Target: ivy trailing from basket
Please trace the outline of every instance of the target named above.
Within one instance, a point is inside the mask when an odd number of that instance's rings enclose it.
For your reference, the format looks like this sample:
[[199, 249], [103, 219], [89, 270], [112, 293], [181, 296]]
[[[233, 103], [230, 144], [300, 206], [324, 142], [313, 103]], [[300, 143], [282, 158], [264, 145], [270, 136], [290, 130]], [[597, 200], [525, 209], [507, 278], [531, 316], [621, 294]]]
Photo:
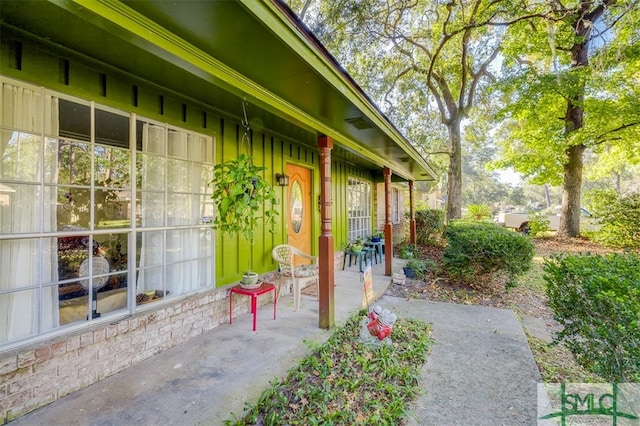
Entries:
[[231, 236], [238, 234], [243, 235], [252, 245], [254, 241], [254, 230], [261, 220], [271, 233], [275, 233], [274, 228], [278, 214], [276, 207], [278, 200], [273, 186], [263, 178], [262, 173], [267, 167], [254, 165], [251, 155], [241, 154], [235, 159], [229, 160], [214, 166], [214, 176], [211, 184], [214, 189], [211, 197], [216, 207], [216, 215], [213, 222], [213, 228], [227, 233]]

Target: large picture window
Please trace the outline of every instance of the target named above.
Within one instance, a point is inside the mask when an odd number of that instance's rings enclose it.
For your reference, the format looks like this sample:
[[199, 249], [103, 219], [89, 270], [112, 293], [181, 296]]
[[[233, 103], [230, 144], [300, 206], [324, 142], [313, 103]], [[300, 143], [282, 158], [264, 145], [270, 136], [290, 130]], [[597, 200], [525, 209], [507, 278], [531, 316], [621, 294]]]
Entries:
[[208, 184], [212, 179], [213, 141], [211, 137], [143, 119], [131, 114], [7, 80], [2, 82], [0, 129], [0, 348], [34, 339], [68, 326], [89, 323], [99, 318], [131, 313], [147, 304], [214, 285], [213, 235], [206, 219], [213, 216]]
[[367, 182], [353, 178], [348, 178], [347, 203], [349, 226], [348, 231], [349, 241], [354, 241], [358, 238], [365, 239], [371, 234], [371, 228], [372, 218], [371, 214], [372, 206], [372, 201], [371, 184]]

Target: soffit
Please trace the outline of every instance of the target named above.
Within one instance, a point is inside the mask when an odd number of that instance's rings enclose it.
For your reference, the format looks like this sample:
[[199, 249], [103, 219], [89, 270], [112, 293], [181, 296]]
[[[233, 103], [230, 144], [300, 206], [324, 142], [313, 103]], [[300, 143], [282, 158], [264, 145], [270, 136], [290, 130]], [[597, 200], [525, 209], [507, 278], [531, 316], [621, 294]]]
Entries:
[[355, 164], [375, 170], [387, 166], [399, 177], [409, 180], [433, 180], [433, 172], [425, 161], [393, 127], [348, 78], [336, 71], [334, 64], [313, 44], [314, 40], [279, 10], [279, 3], [267, 1], [248, 1], [246, 6], [238, 1], [198, 1], [178, 2], [162, 0], [131, 1], [79, 0], [75, 2], [57, 1], [48, 2], [38, 1], [2, 2], [0, 11], [3, 21], [86, 56], [163, 87], [178, 87], [181, 94], [228, 113], [240, 115], [241, 100], [246, 99], [250, 103], [249, 113], [267, 129], [289, 136], [302, 143], [314, 146], [318, 135], [327, 134], [334, 139], [337, 154]]

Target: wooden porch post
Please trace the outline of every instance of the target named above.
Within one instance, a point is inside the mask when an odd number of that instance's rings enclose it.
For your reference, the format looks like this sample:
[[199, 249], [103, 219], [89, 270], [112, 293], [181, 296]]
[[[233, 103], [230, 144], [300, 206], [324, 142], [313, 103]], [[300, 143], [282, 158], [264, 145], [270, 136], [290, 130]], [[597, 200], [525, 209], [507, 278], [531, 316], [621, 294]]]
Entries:
[[334, 272], [334, 243], [332, 234], [331, 217], [331, 211], [332, 207], [331, 196], [332, 189], [331, 184], [331, 151], [333, 147], [333, 141], [330, 137], [322, 135], [318, 139], [318, 145], [320, 153], [320, 170], [321, 186], [320, 197], [321, 231], [319, 238], [319, 328], [328, 329], [334, 326], [335, 319], [334, 300], [334, 285], [335, 281]]
[[391, 171], [388, 167], [384, 167], [383, 171], [384, 179], [385, 205], [385, 223], [384, 227], [385, 243], [385, 276], [392, 276], [393, 272], [392, 270], [393, 250], [393, 229], [391, 219]]
[[416, 224], [414, 212], [414, 199], [413, 197], [414, 193], [413, 188], [414, 190], [414, 182], [409, 180], [409, 229], [410, 243], [416, 245]]

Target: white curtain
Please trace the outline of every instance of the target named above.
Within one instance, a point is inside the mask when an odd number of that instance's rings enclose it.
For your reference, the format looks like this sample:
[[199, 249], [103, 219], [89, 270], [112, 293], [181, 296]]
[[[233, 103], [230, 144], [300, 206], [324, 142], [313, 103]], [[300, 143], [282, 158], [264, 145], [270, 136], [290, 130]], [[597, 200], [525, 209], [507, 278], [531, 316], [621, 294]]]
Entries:
[[140, 257], [140, 271], [138, 275], [137, 291], [167, 289], [172, 296], [202, 287], [204, 282], [210, 282], [210, 274], [204, 278], [200, 265], [205, 264], [196, 259], [201, 256], [200, 242], [203, 237], [200, 230], [187, 228], [200, 222], [200, 193], [202, 185], [202, 166], [200, 162], [205, 158], [205, 146], [206, 138], [173, 129], [167, 129], [161, 126], [145, 123], [143, 127], [143, 166], [141, 206], [143, 227], [167, 227], [167, 231], [152, 231], [143, 233]]
[[[58, 98], [46, 95], [40, 90], [32, 90], [8, 84], [2, 84], [2, 115], [1, 120], [3, 127], [0, 143], [0, 178], [3, 182], [3, 196], [0, 200], [0, 234], [11, 237], [26, 233], [44, 233], [56, 231], [56, 191], [43, 187], [43, 170], [44, 146], [43, 133], [54, 136], [58, 134]], [[57, 285], [45, 286], [58, 280], [56, 238], [0, 239], [0, 344], [13, 342], [43, 333], [59, 325]]]
[[[165, 226], [164, 220], [165, 206], [164, 192], [165, 188], [166, 150], [166, 128], [162, 126], [144, 123], [143, 128], [142, 165], [141, 223], [144, 228]], [[139, 265], [140, 269], [137, 281], [137, 294], [141, 293], [147, 290], [164, 290], [164, 274], [163, 270], [164, 258], [164, 231], [150, 231], [142, 233]]]

